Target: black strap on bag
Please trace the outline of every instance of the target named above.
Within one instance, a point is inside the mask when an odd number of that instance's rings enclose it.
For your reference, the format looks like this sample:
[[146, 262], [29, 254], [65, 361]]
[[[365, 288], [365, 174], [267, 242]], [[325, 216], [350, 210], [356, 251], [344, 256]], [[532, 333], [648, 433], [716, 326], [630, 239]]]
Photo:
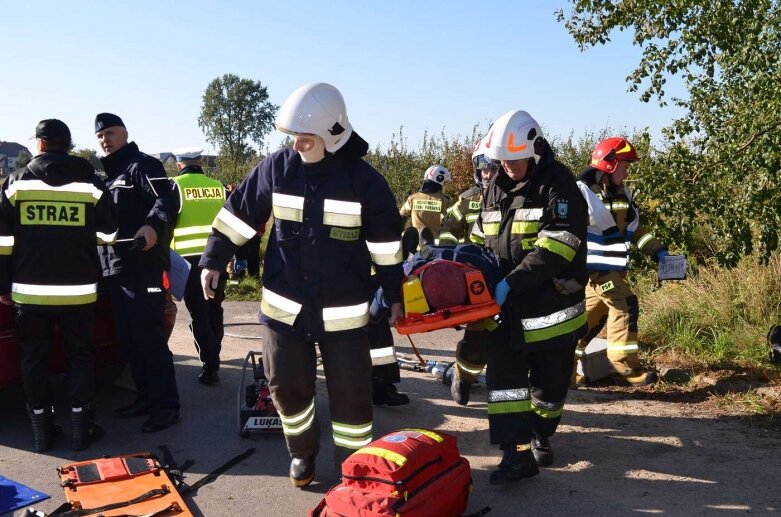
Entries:
[[61, 506], [50, 515], [53, 517], [79, 517], [88, 515], [92, 515], [119, 508], [125, 507], [147, 501], [154, 498], [166, 495], [170, 493], [170, 489], [164, 487], [159, 489], [154, 489], [147, 492], [127, 501], [112, 503], [96, 508], [74, 508], [69, 502]]

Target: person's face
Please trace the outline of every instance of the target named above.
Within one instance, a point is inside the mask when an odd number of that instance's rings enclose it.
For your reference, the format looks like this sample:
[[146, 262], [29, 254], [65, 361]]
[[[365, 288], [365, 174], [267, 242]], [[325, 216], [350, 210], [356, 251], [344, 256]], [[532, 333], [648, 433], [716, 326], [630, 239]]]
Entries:
[[525, 177], [528, 170], [528, 166], [529, 164], [528, 159], [523, 159], [519, 160], [510, 160], [508, 161], [502, 160], [501, 163], [505, 171], [510, 178], [515, 181], [522, 181]]
[[628, 170], [630, 163], [625, 161], [619, 161], [614, 172], [609, 176], [611, 184], [615, 186], [619, 186], [623, 185], [624, 181], [628, 175]]
[[125, 127], [119, 126], [112, 126], [96, 133], [96, 136], [100, 146], [106, 155], [109, 155], [118, 150], [128, 143], [128, 133]]
[[488, 183], [496, 173], [496, 169], [492, 170], [493, 169], [482, 169], [480, 172], [482, 181], [484, 185], [487, 185]]
[[325, 155], [325, 145], [323, 139], [319, 136], [306, 134], [294, 135], [293, 149], [299, 153], [304, 163], [316, 163], [324, 159]]

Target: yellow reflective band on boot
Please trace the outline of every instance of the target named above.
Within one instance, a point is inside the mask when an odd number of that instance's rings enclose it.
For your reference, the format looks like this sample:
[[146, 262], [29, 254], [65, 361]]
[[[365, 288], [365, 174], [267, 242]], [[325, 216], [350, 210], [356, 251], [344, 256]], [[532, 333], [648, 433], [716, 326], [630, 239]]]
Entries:
[[377, 447], [365, 447], [358, 450], [355, 454], [364, 454], [371, 455], [383, 458], [391, 462], [396, 464], [400, 467], [406, 464], [407, 458], [395, 452]]
[[283, 429], [284, 435], [293, 436], [299, 435], [311, 428], [313, 422], [315, 417], [315, 401], [313, 398], [312, 400], [305, 410], [295, 415], [287, 416], [284, 415], [280, 412], [279, 414]]
[[351, 449], [358, 449], [368, 444], [372, 441], [372, 422], [354, 425], [332, 421], [333, 435], [333, 440], [336, 445]]

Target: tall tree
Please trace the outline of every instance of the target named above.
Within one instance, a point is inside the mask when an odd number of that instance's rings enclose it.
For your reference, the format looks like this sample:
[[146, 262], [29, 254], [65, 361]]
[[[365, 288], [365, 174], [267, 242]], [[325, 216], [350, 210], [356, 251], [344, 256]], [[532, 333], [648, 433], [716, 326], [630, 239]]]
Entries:
[[98, 171], [104, 170], [102, 164], [98, 156], [96, 151], [93, 149], [84, 148], [86, 149], [78, 149], [71, 151], [71, 154], [78, 156], [85, 159]]
[[240, 78], [233, 74], [226, 74], [211, 81], [205, 90], [202, 100], [201, 114], [198, 118], [198, 122], [208, 141], [219, 148], [221, 156], [234, 163], [241, 162], [253, 153], [251, 142], [261, 149], [265, 135], [271, 130], [278, 107], [269, 102], [267, 88], [258, 81]]
[[571, 10], [558, 10], [557, 15], [582, 49], [609, 43], [611, 31], [628, 29], [634, 31], [634, 44], [642, 47], [642, 59], [627, 78], [630, 91], [640, 91], [640, 99], [646, 102], [654, 98], [663, 106], [667, 101], [666, 80], [673, 75], [681, 76], [688, 91], [688, 98], [673, 98], [672, 102], [684, 109], [686, 114], [666, 129], [668, 148], [660, 156], [652, 177], [646, 178], [646, 184], [657, 198], [662, 221], [671, 235], [690, 245], [697, 241], [709, 243], [712, 252], [721, 263], [733, 266], [742, 255], [756, 251], [765, 259], [779, 244], [778, 227], [781, 220], [781, 99], [781, 8], [778, 0], [681, 0], [661, 2], [657, 0], [570, 0]]
[[20, 151], [17, 159], [14, 164], [14, 169], [18, 169], [24, 167], [31, 161], [32, 157], [28, 152], [24, 151]]

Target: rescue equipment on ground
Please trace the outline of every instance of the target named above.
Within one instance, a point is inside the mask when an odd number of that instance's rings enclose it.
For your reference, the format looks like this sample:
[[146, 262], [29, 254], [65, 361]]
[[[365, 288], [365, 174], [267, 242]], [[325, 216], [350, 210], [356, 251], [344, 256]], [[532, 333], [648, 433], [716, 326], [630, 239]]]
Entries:
[[494, 300], [492, 294], [496, 284], [501, 278], [498, 261], [491, 253], [480, 247], [468, 243], [455, 246], [425, 246], [404, 264], [406, 277], [402, 285], [402, 294], [404, 317], [397, 322], [396, 327], [399, 334], [413, 334], [453, 327], [491, 317], [499, 313], [500, 307]]
[[590, 341], [579, 357], [576, 366], [576, 374], [582, 377], [581, 384], [586, 384], [610, 377], [613, 373], [613, 369], [607, 355], [607, 340], [601, 337], [596, 337]]
[[358, 450], [342, 463], [342, 482], [330, 489], [317, 507], [309, 512], [310, 517], [362, 516], [437, 517], [458, 517], [466, 511], [468, 497], [472, 487], [470, 466], [468, 461], [460, 456], [454, 436], [442, 432], [425, 429], [404, 429], [388, 434]]
[[73, 463], [64, 465], [57, 469], [69, 508], [61, 508], [50, 515], [64, 517], [74, 517], [86, 515], [117, 516], [192, 516], [165, 469], [151, 453], [145, 452]]
[[[263, 369], [261, 352], [249, 351], [245, 359], [238, 393], [238, 416], [239, 434], [243, 437], [249, 437], [252, 432], [265, 433], [281, 433], [283, 429], [280, 417], [271, 398], [268, 382]], [[251, 369], [252, 381], [248, 382], [248, 369]]]

